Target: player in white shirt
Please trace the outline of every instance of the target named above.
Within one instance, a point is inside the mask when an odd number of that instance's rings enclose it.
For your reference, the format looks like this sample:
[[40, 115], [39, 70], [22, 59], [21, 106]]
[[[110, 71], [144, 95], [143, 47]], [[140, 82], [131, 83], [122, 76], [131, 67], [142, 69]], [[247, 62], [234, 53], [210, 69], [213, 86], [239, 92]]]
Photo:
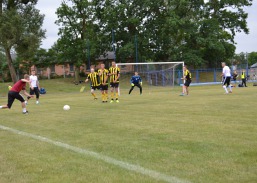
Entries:
[[[31, 74], [30, 79], [31, 84], [30, 91], [30, 95], [34, 95], [35, 93], [36, 97], [36, 104], [39, 104], [39, 92], [40, 88], [38, 79], [36, 75], [35, 76], [35, 71], [33, 71], [35, 70], [31, 71], [32, 76]], [[27, 97], [27, 101], [31, 98], [29, 97]], [[27, 102], [25, 103], [27, 104]]]
[[[222, 81], [223, 85], [222, 83], [224, 89], [226, 93], [226, 94], [231, 93], [232, 93], [232, 88], [230, 84], [231, 76], [231, 72], [229, 67], [227, 66], [226, 66], [225, 62], [222, 62], [222, 66], [223, 70], [222, 72], [223, 82]], [[230, 91], [228, 93], [227, 87], [229, 87]]]

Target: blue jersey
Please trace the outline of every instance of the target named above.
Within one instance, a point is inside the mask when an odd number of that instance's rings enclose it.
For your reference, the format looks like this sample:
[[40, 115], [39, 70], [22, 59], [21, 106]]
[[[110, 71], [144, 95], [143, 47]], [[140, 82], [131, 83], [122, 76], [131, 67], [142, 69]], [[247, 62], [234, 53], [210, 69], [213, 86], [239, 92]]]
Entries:
[[138, 75], [134, 75], [133, 77], [132, 75], [130, 82], [134, 84], [140, 84], [138, 83], [142, 82], [142, 80], [140, 76]]

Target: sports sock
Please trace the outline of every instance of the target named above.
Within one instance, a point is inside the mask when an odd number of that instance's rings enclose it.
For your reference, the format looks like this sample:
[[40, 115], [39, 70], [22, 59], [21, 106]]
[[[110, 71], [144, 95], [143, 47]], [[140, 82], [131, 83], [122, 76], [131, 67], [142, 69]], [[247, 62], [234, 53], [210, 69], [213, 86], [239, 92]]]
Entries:
[[232, 88], [230, 84], [229, 87], [229, 88], [232, 93]]
[[95, 93], [92, 93], [92, 95], [95, 99], [96, 97]]
[[111, 92], [111, 97], [112, 101], [114, 97], [114, 94], [115, 93]]
[[118, 92], [116, 92], [116, 99], [118, 99]]
[[21, 109], [24, 111], [22, 112], [26, 112], [26, 108]]
[[228, 92], [226, 86], [223, 86], [224, 89], [227, 94]]
[[102, 101], [104, 101], [105, 95], [106, 94], [102, 93]]

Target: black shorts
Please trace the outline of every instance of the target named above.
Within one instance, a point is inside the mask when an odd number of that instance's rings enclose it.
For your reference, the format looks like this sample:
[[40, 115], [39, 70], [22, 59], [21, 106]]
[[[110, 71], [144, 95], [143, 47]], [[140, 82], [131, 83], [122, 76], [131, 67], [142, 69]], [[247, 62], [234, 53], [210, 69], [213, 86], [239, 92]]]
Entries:
[[98, 89], [99, 91], [100, 87], [101, 86], [91, 86], [91, 89], [95, 90]]
[[[35, 93], [37, 100], [39, 97], [39, 91], [38, 87], [33, 87], [33, 89], [30, 88], [30, 95], [34, 95]], [[29, 96], [28, 99], [30, 98]]]
[[185, 86], [189, 87], [191, 82], [191, 80], [186, 80], [184, 84], [184, 86]]
[[100, 89], [103, 90], [108, 90], [108, 84], [104, 85], [101, 84]]
[[223, 80], [223, 85], [225, 85], [229, 86], [230, 84], [231, 77], [225, 77]]
[[110, 85], [111, 88], [118, 88], [119, 87], [119, 83], [115, 83], [111, 82]]
[[25, 102], [24, 98], [18, 93], [20, 92], [9, 91], [8, 94], [8, 105], [7, 103], [8, 108], [12, 108], [11, 107], [15, 99], [19, 100], [21, 102]]

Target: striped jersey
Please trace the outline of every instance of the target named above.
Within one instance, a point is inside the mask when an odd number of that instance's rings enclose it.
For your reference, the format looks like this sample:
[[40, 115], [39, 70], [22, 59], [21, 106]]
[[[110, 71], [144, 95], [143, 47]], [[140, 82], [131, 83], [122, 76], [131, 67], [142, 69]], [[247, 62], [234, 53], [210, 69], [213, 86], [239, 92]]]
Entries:
[[[110, 77], [110, 81], [111, 83], [113, 82], [117, 79], [117, 82], [116, 80], [117, 84], [119, 81], [120, 80], [116, 78], [118, 78], [120, 73], [120, 68], [116, 67], [110, 67], [109, 70], [110, 75], [111, 73]], [[115, 75], [112, 75], [113, 74]]]
[[190, 71], [187, 69], [186, 70], [184, 73], [185, 79], [187, 80], [191, 80], [192, 78]]
[[90, 79], [91, 83], [91, 86], [99, 86], [100, 84], [99, 77], [97, 72], [92, 73], [88, 74], [87, 79]]
[[104, 83], [108, 84], [108, 77], [109, 71], [107, 69], [101, 70], [103, 69], [99, 69], [98, 72], [98, 73], [100, 80], [100, 84], [103, 84], [106, 79], [106, 82]]

